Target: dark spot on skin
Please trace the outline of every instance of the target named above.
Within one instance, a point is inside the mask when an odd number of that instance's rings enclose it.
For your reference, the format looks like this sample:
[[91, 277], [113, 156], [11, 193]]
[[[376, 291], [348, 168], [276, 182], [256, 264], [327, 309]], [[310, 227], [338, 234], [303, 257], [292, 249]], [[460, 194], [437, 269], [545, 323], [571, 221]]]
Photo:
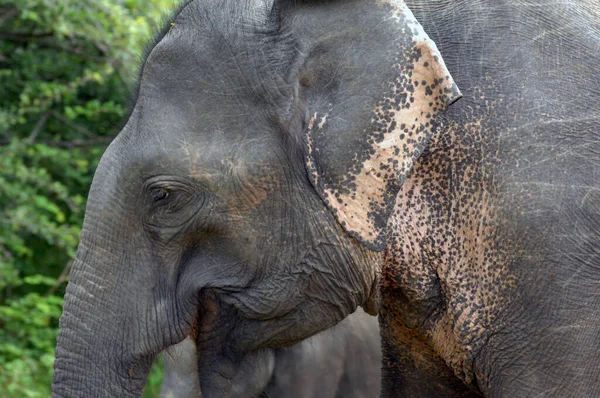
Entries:
[[[474, 383], [475, 376], [472, 362], [493, 326], [494, 321], [507, 303], [502, 301], [511, 296], [514, 281], [506, 269], [510, 256], [519, 250], [516, 243], [509, 252], [504, 245], [498, 245], [499, 226], [503, 225], [502, 207], [497, 198], [495, 181], [490, 178], [492, 163], [501, 164], [496, 155], [495, 143], [485, 145], [481, 140], [484, 131], [500, 128], [489, 119], [481, 119], [482, 104], [469, 116], [473, 122], [441, 126], [445, 134], [434, 135], [428, 148], [419, 159], [410, 176], [400, 190], [392, 218], [388, 224], [390, 236], [388, 244], [382, 286], [384, 300], [381, 316], [389, 331], [383, 329], [384, 339], [396, 347], [405, 347], [408, 353], [417, 348], [424, 365], [451, 384], [455, 374], [466, 384]], [[408, 366], [400, 361], [392, 365], [399, 369]], [[493, 113], [493, 105], [487, 104], [484, 112]], [[417, 128], [414, 124], [408, 133], [409, 138]], [[447, 364], [454, 371], [448, 372], [442, 371]], [[409, 355], [411, 367], [415, 362], [415, 356]], [[427, 113], [426, 118], [434, 118], [434, 113]], [[416, 333], [408, 339], [406, 332]], [[443, 361], [435, 359], [441, 352]], [[403, 332], [395, 328], [402, 324]], [[391, 362], [399, 358], [386, 357]], [[510, 236], [504, 235], [507, 240], [512, 241]], [[431, 307], [422, 303], [434, 303]]]

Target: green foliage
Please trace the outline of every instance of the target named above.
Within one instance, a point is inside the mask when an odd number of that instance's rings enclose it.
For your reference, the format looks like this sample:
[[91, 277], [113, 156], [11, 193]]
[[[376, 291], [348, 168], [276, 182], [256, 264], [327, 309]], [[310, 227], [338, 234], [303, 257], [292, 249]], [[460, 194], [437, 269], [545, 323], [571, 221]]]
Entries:
[[[170, 0], [0, 0], [0, 387], [0, 397], [48, 397], [50, 388], [55, 341], [69, 267], [77, 246], [89, 185], [99, 157], [116, 132], [127, 112], [128, 98], [142, 48], [153, 32], [161, 14], [173, 4]], [[160, 371], [151, 374], [149, 396], [155, 395], [156, 387], [160, 382]]]
[[163, 359], [159, 356], [156, 360], [154, 365], [148, 377], [146, 385], [143, 394], [143, 398], [149, 398], [158, 397], [162, 383], [163, 375], [162, 369]]

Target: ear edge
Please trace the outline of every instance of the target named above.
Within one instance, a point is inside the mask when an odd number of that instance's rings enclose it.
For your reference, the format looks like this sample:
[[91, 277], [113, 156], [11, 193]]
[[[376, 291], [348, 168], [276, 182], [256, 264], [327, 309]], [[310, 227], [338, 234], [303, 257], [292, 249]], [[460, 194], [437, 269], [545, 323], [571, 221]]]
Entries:
[[[396, 201], [396, 195], [415, 163], [427, 146], [432, 136], [438, 131], [434, 126], [437, 122], [438, 115], [443, 114], [449, 106], [463, 96], [447, 70], [443, 60], [434, 42], [423, 32], [419, 24], [412, 42], [416, 49], [421, 49], [415, 59], [411, 58], [413, 65], [409, 70], [420, 69], [423, 78], [419, 82], [426, 80], [431, 86], [432, 93], [428, 93], [427, 102], [420, 86], [417, 90], [425, 102], [435, 103], [430, 120], [415, 123], [423, 128], [417, 132], [422, 136], [404, 153], [405, 157], [396, 157], [400, 164], [395, 178], [383, 180], [374, 175], [368, 175], [362, 182], [371, 196], [355, 191], [354, 196], [362, 196], [363, 203], [358, 215], [355, 208], [353, 213], [344, 214], [353, 204], [338, 202], [340, 192], [347, 194], [347, 186], [328, 186], [332, 176], [319, 163], [319, 143], [312, 140], [321, 138], [311, 134], [312, 128], [321, 130], [320, 124], [324, 124], [324, 117], [336, 117], [340, 115], [330, 115], [324, 107], [316, 106], [305, 97], [308, 116], [306, 125], [308, 129], [302, 140], [305, 152], [305, 167], [310, 181], [317, 193], [347, 234], [360, 242], [372, 251], [380, 252], [385, 249], [387, 241], [387, 221]], [[303, 78], [300, 83], [300, 98], [304, 87], [310, 89], [322, 81], [321, 70], [309, 71], [301, 70], [299, 76]], [[415, 111], [409, 111], [405, 124], [410, 125], [414, 123], [415, 118], [425, 107], [419, 108], [419, 104], [414, 104]], [[316, 101], [321, 105], [327, 105], [329, 97], [323, 96]], [[353, 167], [348, 166], [347, 175], [354, 174]], [[407, 8], [406, 18], [415, 19]], [[330, 131], [326, 134], [339, 134], [344, 132]], [[365, 140], [369, 138], [369, 132], [365, 132]], [[383, 158], [389, 159], [388, 153], [384, 153]], [[318, 119], [315, 111], [321, 109]], [[400, 131], [391, 133], [400, 135]], [[420, 58], [427, 58], [428, 63]], [[339, 182], [344, 184], [343, 177]]]

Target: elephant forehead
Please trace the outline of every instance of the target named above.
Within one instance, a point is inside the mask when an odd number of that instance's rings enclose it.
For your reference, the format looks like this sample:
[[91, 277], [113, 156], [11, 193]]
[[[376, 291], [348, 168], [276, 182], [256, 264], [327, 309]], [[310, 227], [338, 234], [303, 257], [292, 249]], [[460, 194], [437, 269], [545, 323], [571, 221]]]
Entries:
[[[266, 198], [266, 192], [279, 186], [284, 170], [281, 160], [282, 156], [277, 154], [277, 148], [267, 139], [241, 137], [235, 140], [223, 131], [203, 130], [201, 126], [192, 126], [181, 123], [177, 126], [172, 126], [158, 114], [155, 120], [162, 120], [163, 124], [150, 120], [153, 130], [144, 127], [144, 123], [131, 123], [119, 136], [108, 151], [119, 159], [119, 179], [121, 184], [131, 186], [156, 176], [183, 178], [194, 182], [220, 196], [231, 197], [230, 190], [254, 197], [254, 201]], [[130, 128], [136, 131], [125, 131]]]
[[[174, 150], [165, 154], [168, 158], [167, 162], [175, 163], [175, 171], [186, 174], [191, 178], [201, 181], [218, 184], [232, 184], [245, 185], [258, 182], [268, 185], [268, 182], [274, 182], [279, 179], [281, 167], [277, 159], [273, 155], [273, 149], [251, 142], [244, 144], [234, 145], [227, 139], [211, 145], [200, 145], [182, 139]], [[149, 163], [156, 164], [156, 160]]]

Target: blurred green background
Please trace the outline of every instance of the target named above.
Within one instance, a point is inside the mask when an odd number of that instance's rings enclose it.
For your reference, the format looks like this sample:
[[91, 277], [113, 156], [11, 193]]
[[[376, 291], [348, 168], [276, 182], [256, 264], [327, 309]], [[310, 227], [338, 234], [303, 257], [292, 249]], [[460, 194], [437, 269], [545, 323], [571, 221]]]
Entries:
[[[143, 50], [160, 25], [163, 16], [173, 8], [175, 0], [0, 0], [0, 397], [49, 397], [55, 341], [68, 272], [77, 246], [85, 208], [86, 197], [97, 162], [127, 115], [130, 97]], [[157, 396], [162, 376], [159, 366], [155, 365], [145, 392], [146, 397]]]

